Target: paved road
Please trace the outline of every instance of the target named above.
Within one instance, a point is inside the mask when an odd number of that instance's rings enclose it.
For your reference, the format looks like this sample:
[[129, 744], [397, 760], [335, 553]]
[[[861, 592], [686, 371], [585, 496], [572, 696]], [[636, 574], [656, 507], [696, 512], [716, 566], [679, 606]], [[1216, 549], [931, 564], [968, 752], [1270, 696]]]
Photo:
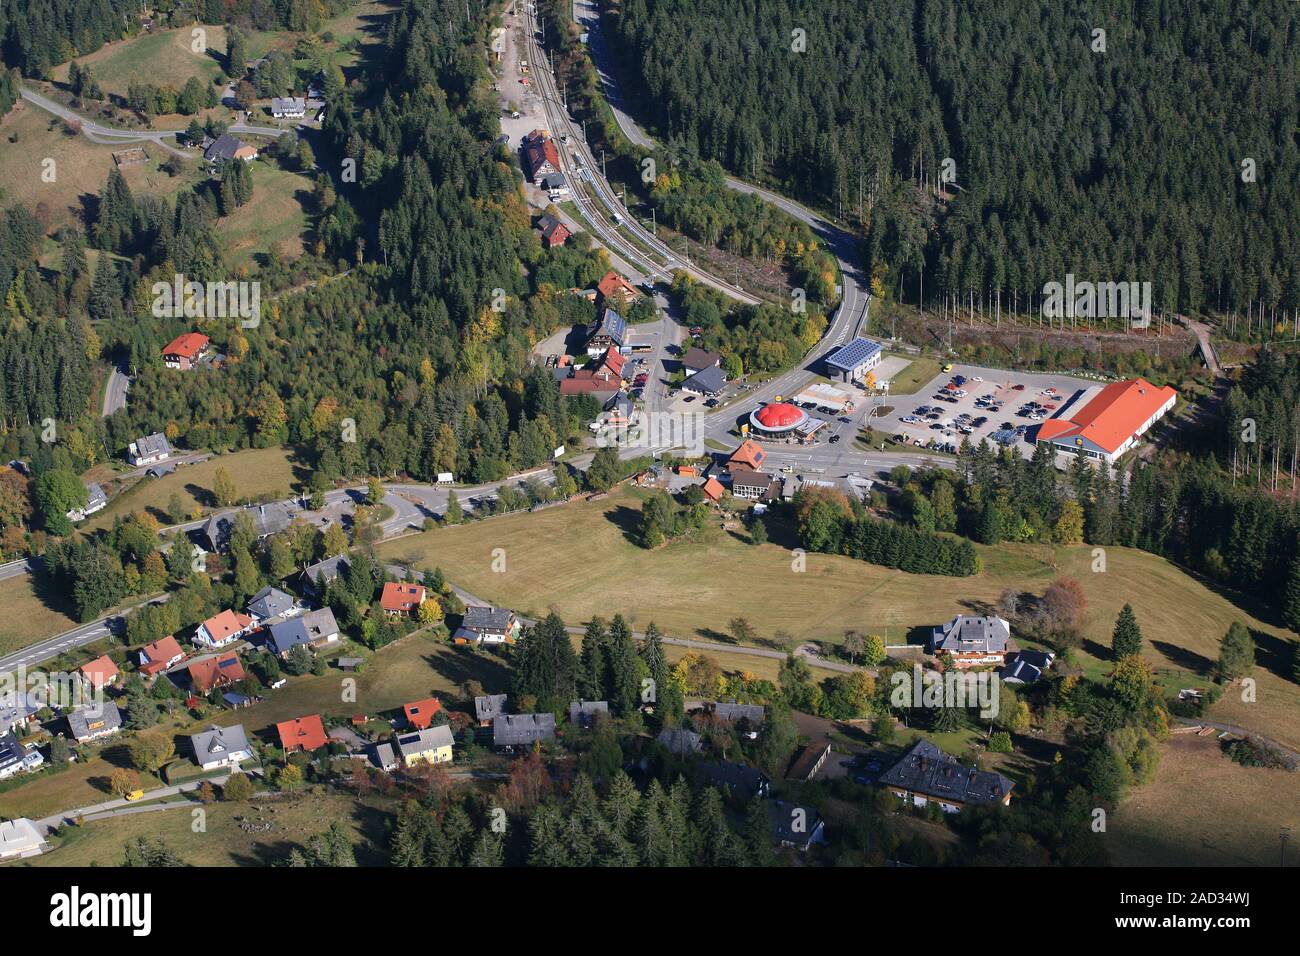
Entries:
[[191, 155], [167, 141], [175, 138], [175, 131], [151, 130], [124, 130], [102, 125], [79, 114], [51, 99], [23, 86], [20, 91], [21, 98], [66, 121], [80, 124], [81, 133], [92, 141], [103, 145], [124, 146], [142, 142], [151, 142], [177, 156], [187, 158]]
[[[162, 809], [137, 805], [142, 802], [156, 800], [197, 790], [205, 780], [197, 780], [177, 785], [163, 787], [148, 791], [137, 802], [116, 798], [95, 804], [67, 810], [33, 821], [41, 832], [46, 833], [66, 823], [72, 822], [79, 818], [101, 819], [118, 814], [146, 812], [152, 809]], [[206, 779], [218, 787], [230, 777], [226, 774]], [[247, 772], [252, 775], [261, 775], [261, 769], [251, 768]]]
[[0, 565], [0, 581], [32, 573], [40, 559], [36, 558], [23, 558]]
[[111, 368], [105, 390], [101, 416], [108, 417], [126, 406], [127, 394], [131, 381], [130, 376], [115, 363]]

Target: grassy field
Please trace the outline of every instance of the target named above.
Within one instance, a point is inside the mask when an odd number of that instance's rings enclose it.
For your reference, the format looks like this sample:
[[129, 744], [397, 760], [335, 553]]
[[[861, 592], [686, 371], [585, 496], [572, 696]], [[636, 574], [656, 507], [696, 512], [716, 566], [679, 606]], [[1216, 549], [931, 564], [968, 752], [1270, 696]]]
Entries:
[[[886, 635], [892, 643], [919, 639], [929, 626], [959, 613], [986, 613], [1004, 589], [1012, 586], [1040, 594], [1058, 574], [1079, 579], [1089, 602], [1079, 663], [1093, 676], [1106, 673], [1113, 620], [1126, 600], [1132, 603], [1145, 635], [1144, 654], [1167, 681], [1185, 686], [1217, 659], [1219, 641], [1233, 619], [1242, 619], [1273, 652], [1260, 655], [1266, 666], [1257, 667], [1258, 703], [1245, 704], [1226, 694], [1214, 714], [1295, 745], [1300, 739], [1300, 687], [1279, 675], [1296, 635], [1265, 624], [1165, 560], [1137, 550], [1108, 548], [1106, 573], [1092, 573], [1092, 549], [1013, 544], [979, 549], [986, 570], [966, 579], [907, 574], [843, 557], [808, 554], [805, 573], [794, 573], [790, 551], [776, 543], [754, 548], [742, 535], [715, 529], [700, 542], [679, 542], [649, 553], [629, 540], [639, 516], [641, 493], [622, 489], [610, 498], [434, 530], [380, 546], [381, 554], [423, 567], [441, 566], [448, 577], [477, 596], [535, 616], [555, 607], [571, 625], [620, 610], [638, 630], [653, 620], [671, 636], [726, 640], [729, 620], [746, 616], [765, 645], [789, 648], [804, 640], [840, 641], [848, 629]], [[506, 571], [492, 571], [492, 550], [505, 548]], [[783, 542], [787, 533], [773, 522], [772, 541]]]
[[[33, 209], [40, 202], [49, 208], [49, 228], [55, 229], [80, 217], [83, 211], [83, 200], [98, 194], [114, 165], [114, 146], [95, 144], [83, 136], [68, 132], [62, 122], [25, 102], [20, 102], [0, 123], [0, 190], [6, 203], [17, 201]], [[170, 197], [199, 177], [197, 163], [174, 177], [161, 170], [160, 165], [168, 156], [159, 146], [147, 145], [148, 163], [122, 167], [124, 177], [135, 194], [149, 193]], [[46, 182], [42, 176], [46, 158], [54, 160], [54, 182]]]
[[188, 513], [212, 511], [215, 507], [212, 489], [218, 468], [224, 468], [232, 478], [240, 495], [250, 499], [268, 495], [285, 498], [297, 484], [292, 451], [281, 447], [264, 449], [248, 449], [212, 458], [200, 463], [180, 467], [177, 471], [158, 479], [149, 478], [129, 479], [135, 483], [121, 494], [114, 496], [107, 507], [77, 527], [87, 532], [111, 527], [115, 517], [142, 510], [151, 512], [164, 524], [172, 523], [166, 512], [171, 494], [179, 495]]
[[4, 609], [0, 617], [0, 655], [6, 655], [47, 637], [64, 632], [77, 626], [77, 622], [65, 614], [48, 607], [38, 596], [33, 587], [33, 578], [28, 574], [0, 581], [0, 608]]
[[[189, 77], [197, 77], [208, 85], [225, 75], [226, 28], [220, 25], [205, 25], [143, 34], [109, 44], [76, 62], [89, 67], [105, 92], [124, 97], [132, 81], [182, 89]], [[341, 44], [353, 38], [372, 43], [383, 38], [383, 21], [393, 8], [380, 0], [368, 0], [323, 23], [317, 35], [332, 34], [334, 42], [323, 46], [344, 69], [356, 61], [356, 53], [340, 50]], [[292, 53], [300, 35], [292, 32], [244, 30], [249, 61], [261, 58], [274, 48]], [[65, 63], [52, 71], [54, 81], [66, 83], [70, 64]], [[196, 28], [204, 31], [198, 38], [204, 47], [198, 52], [193, 49]]]
[[[1276, 866], [1279, 858], [1278, 832], [1282, 825], [1300, 829], [1300, 792], [1288, 771], [1241, 767], [1222, 754], [1217, 740], [1184, 735], [1173, 738], [1161, 748], [1161, 762], [1154, 782], [1134, 790], [1110, 818], [1107, 832], [1098, 836], [1106, 842], [1114, 862], [1121, 865]], [[1290, 866], [1300, 865], [1300, 855], [1291, 851], [1288, 862]]]
[[891, 380], [890, 394], [907, 395], [915, 394], [941, 372], [942, 364], [931, 357], [902, 355], [912, 363]]
[[[14, 866], [121, 866], [124, 844], [141, 837], [163, 840], [186, 864], [194, 866], [252, 866], [282, 863], [293, 847], [301, 847], [337, 819], [347, 827], [360, 865], [381, 865], [387, 862], [385, 823], [395, 808], [391, 800], [375, 796], [361, 802], [345, 795], [310, 791], [291, 795], [234, 804], [218, 803], [206, 806], [205, 832], [193, 833], [191, 811], [200, 805], [188, 802], [174, 809], [117, 817], [68, 828], [52, 850], [35, 859]], [[243, 822], [273, 825], [269, 831], [250, 833], [240, 828]]]
[[309, 178], [301, 174], [282, 170], [270, 162], [259, 161], [252, 164], [254, 191], [252, 200], [217, 222], [216, 231], [226, 239], [227, 260], [233, 265], [252, 265], [257, 254], [275, 251], [280, 257], [293, 259], [302, 253], [308, 226], [307, 208], [311, 200], [312, 184]]

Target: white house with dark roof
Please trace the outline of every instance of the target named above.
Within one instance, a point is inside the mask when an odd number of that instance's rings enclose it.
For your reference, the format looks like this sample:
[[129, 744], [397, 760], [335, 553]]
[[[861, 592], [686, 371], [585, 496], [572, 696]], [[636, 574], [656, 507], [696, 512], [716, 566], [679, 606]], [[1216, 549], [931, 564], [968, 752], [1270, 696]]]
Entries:
[[122, 717], [116, 704], [110, 701], [97, 706], [90, 706], [79, 708], [70, 712], [66, 718], [72, 737], [79, 743], [118, 733], [122, 726]]
[[453, 636], [453, 640], [458, 643], [499, 644], [513, 642], [521, 630], [521, 625], [513, 611], [503, 608], [475, 605], [468, 605], [464, 613], [462, 623]]
[[1010, 639], [1010, 625], [1005, 619], [992, 615], [975, 616], [971, 615], [959, 615], [952, 620], [933, 629], [930, 645], [931, 653], [948, 658], [957, 668], [1001, 664], [1007, 652]]
[[555, 717], [553, 713], [532, 713], [528, 714], [498, 715], [493, 722], [493, 732], [494, 746], [511, 751], [516, 748], [530, 748], [535, 742], [554, 739], [555, 734]]
[[880, 775], [878, 783], [900, 799], [922, 807], [933, 801], [946, 813], [956, 813], [967, 807], [981, 805], [1010, 804], [1013, 782], [1001, 774], [965, 767], [946, 755], [928, 740], [921, 739], [893, 766]]
[[481, 728], [491, 726], [496, 717], [504, 713], [508, 698], [506, 694], [490, 695], [474, 697], [475, 714]]
[[132, 465], [137, 467], [154, 464], [172, 456], [173, 450], [165, 436], [160, 432], [139, 438], [129, 444], [127, 458]]
[[80, 521], [106, 507], [108, 500], [107, 496], [102, 487], [97, 483], [87, 483], [87, 501], [85, 505], [79, 508], [74, 508], [66, 513], [66, 517], [71, 521]]
[[303, 610], [288, 593], [274, 587], [265, 587], [250, 599], [246, 607], [249, 614], [259, 623], [274, 618], [293, 617]]
[[237, 768], [242, 761], [252, 759], [253, 752], [242, 725], [236, 724], [226, 727], [213, 727], [208, 731], [193, 735], [190, 739], [198, 765], [205, 771], [223, 767]]

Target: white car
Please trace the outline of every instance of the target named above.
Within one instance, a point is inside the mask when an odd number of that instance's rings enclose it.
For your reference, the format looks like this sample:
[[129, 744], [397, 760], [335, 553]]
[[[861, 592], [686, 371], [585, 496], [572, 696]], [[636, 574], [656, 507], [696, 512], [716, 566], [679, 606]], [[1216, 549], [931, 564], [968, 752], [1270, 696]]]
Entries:
[[971, 381], [978, 382], [982, 382], [985, 380], [980, 376], [974, 376]]

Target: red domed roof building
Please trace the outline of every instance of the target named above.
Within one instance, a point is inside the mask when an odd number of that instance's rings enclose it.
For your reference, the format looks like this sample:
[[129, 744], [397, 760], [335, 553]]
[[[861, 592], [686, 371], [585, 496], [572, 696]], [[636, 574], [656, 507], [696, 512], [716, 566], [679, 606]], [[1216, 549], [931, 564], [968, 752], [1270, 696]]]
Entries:
[[803, 411], [790, 403], [773, 403], [765, 405], [751, 413], [749, 421], [752, 430], [761, 435], [777, 437], [786, 437], [806, 423], [809, 416]]

